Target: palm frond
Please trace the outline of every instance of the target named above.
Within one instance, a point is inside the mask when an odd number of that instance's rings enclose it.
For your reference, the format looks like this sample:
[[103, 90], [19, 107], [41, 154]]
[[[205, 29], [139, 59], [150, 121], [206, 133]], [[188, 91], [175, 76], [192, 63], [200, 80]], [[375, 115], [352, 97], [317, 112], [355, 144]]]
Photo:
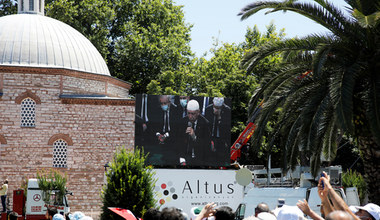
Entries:
[[318, 7], [317, 5], [310, 3], [306, 3], [293, 1], [275, 2], [272, 1], [265, 2], [261, 2], [263, 1], [251, 4], [244, 7], [238, 15], [241, 15], [241, 19], [244, 20], [261, 10], [266, 9], [273, 9], [265, 13], [271, 13], [279, 11], [286, 11], [288, 10], [302, 15], [316, 22], [325, 27], [336, 35], [341, 36], [345, 36], [349, 30], [351, 34], [354, 34], [354, 29], [352, 26], [352, 22], [350, 22], [342, 12], [325, 1], [315, 1], [323, 7]]
[[318, 174], [320, 168], [321, 160], [321, 155], [325, 147], [323, 139], [331, 133], [328, 132], [331, 127], [335, 125], [334, 122], [336, 121], [332, 120], [333, 114], [333, 113], [332, 109], [329, 110], [325, 109], [325, 114], [322, 114], [319, 120], [317, 135], [318, 140], [315, 140], [315, 145], [312, 152], [311, 163], [311, 171], [313, 176], [319, 175]]
[[242, 68], [246, 69], [249, 74], [255, 65], [261, 60], [265, 58], [270, 55], [273, 55], [279, 52], [292, 51], [311, 51], [315, 49], [319, 44], [323, 43], [327, 43], [331, 40], [325, 36], [317, 35], [313, 35], [302, 38], [289, 39], [277, 42], [271, 42], [260, 47], [256, 49], [250, 51], [246, 54], [241, 62]]
[[340, 122], [340, 126], [345, 130], [352, 132], [353, 130], [353, 102], [354, 90], [356, 82], [359, 77], [359, 75], [364, 67], [359, 63], [355, 63], [352, 65], [342, 70], [337, 68], [335, 74], [333, 74], [331, 78], [330, 92], [332, 99], [335, 104], [335, 110], [338, 118]]
[[[264, 98], [270, 96], [267, 94], [272, 94], [275, 89], [285, 82], [291, 82], [291, 79], [296, 79], [297, 75], [305, 70], [309, 63], [305, 63], [305, 65], [301, 65], [295, 66], [292, 64], [285, 64], [281, 65], [278, 73], [264, 77], [264, 80], [261, 81], [261, 86], [256, 89], [253, 94], [253, 95], [250, 100], [249, 105], [249, 115], [250, 117], [254, 109], [255, 109], [260, 100]], [[269, 77], [268, 82], [265, 82], [265, 77]]]
[[[300, 126], [302, 122], [302, 118], [300, 117], [298, 117], [294, 122], [288, 134], [285, 146], [284, 157], [286, 157], [289, 162], [290, 160], [291, 164], [292, 164], [297, 156], [295, 153], [298, 152], [298, 146], [296, 146], [297, 141], [296, 141], [299, 134]], [[288, 156], [288, 152], [290, 153]]]
[[241, 16], [241, 20], [245, 20], [246, 19], [252, 15], [260, 11], [261, 10], [269, 8], [275, 8], [282, 4], [277, 1], [260, 1], [256, 2], [249, 4], [242, 9], [241, 10], [238, 14], [238, 16]]
[[324, 65], [325, 67], [326, 62], [331, 51], [331, 47], [330, 44], [321, 44], [316, 47], [316, 52], [313, 58], [313, 76], [316, 77], [323, 77], [322, 74]]
[[336, 119], [333, 115], [333, 117], [331, 117], [331, 121], [327, 131], [324, 137], [323, 138], [323, 154], [325, 158], [331, 161], [336, 157], [338, 142], [337, 144], [338, 134], [338, 128], [336, 123]]
[[380, 22], [380, 12], [374, 12], [374, 13], [369, 15], [365, 15], [357, 9], [354, 9], [353, 11], [353, 15], [357, 20], [359, 25], [364, 28], [375, 28]]
[[369, 123], [369, 128], [372, 134], [375, 139], [376, 143], [380, 145], [380, 74], [373, 74], [368, 91], [368, 98], [366, 101], [366, 111], [367, 119]]
[[324, 95], [324, 98], [322, 99], [313, 116], [312, 122], [310, 128], [310, 130], [308, 140], [308, 149], [312, 150], [313, 151], [318, 150], [317, 146], [319, 146], [321, 136], [320, 133], [320, 127], [321, 129], [323, 119], [326, 118], [326, 109], [328, 109], [330, 102], [330, 98], [328, 95]]

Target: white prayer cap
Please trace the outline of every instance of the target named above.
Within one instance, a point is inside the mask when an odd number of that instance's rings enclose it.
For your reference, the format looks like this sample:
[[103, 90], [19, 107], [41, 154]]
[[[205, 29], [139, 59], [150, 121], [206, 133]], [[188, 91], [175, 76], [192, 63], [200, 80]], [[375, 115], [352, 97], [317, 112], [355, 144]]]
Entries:
[[219, 107], [221, 107], [222, 106], [224, 102], [224, 98], [222, 97], [215, 97], [214, 96], [213, 101], [214, 106]]
[[199, 103], [195, 100], [190, 100], [187, 105], [187, 110], [193, 111], [198, 110], [199, 110]]

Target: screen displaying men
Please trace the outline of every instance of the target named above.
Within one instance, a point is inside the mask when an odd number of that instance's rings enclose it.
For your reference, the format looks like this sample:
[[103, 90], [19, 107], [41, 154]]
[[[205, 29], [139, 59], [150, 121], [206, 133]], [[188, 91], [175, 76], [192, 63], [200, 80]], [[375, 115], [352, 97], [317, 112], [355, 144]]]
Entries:
[[143, 148], [145, 153], [149, 153], [147, 160], [148, 164], [157, 165], [217, 166], [225, 166], [230, 164], [229, 155], [231, 143], [230, 138], [231, 115], [230, 100], [225, 98], [217, 97], [199, 97], [139, 94], [136, 97], [135, 143], [136, 147]]

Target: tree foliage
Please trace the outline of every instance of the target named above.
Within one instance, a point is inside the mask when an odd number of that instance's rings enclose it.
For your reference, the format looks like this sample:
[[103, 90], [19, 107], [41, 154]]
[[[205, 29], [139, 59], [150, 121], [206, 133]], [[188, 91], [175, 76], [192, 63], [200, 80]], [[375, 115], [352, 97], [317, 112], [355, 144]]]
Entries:
[[[203, 57], [193, 59], [190, 65], [183, 65], [176, 71], [166, 71], [159, 75], [156, 79], [151, 81], [148, 86], [148, 93], [153, 94], [168, 94], [198, 96], [207, 96], [211, 97], [224, 96], [232, 99], [232, 136], [233, 140], [237, 138], [238, 134], [244, 129], [245, 122], [248, 120], [247, 115], [247, 104], [254, 91], [257, 86], [257, 77], [252, 74], [246, 74], [244, 70], [240, 68], [240, 62], [243, 57], [244, 53], [248, 47], [257, 47], [265, 42], [277, 41], [284, 36], [283, 31], [277, 33], [274, 25], [270, 24], [267, 28], [267, 33], [260, 33], [257, 27], [247, 29], [246, 38], [244, 42], [237, 44], [232, 44], [224, 43], [219, 46], [217, 41], [214, 48], [210, 49], [210, 59]], [[280, 61], [278, 56], [272, 56], [261, 62], [259, 66], [254, 70], [262, 74]]]
[[109, 68], [112, 75], [124, 80], [132, 83], [133, 87], [131, 93], [141, 93], [146, 91], [146, 85], [164, 71], [178, 70], [180, 66], [188, 63], [192, 55], [189, 44], [190, 40], [190, 31], [191, 25], [185, 24], [184, 19], [184, 15], [181, 6], [175, 6], [172, 0], [149, 0], [145, 1], [131, 0], [117, 0], [113, 1], [91, 0], [47, 0], [46, 11], [47, 15], [62, 21], [73, 27], [86, 36], [96, 47], [106, 60]]
[[355, 171], [351, 170], [348, 170], [342, 174], [342, 184], [344, 188], [352, 187], [356, 187], [358, 190], [358, 192], [361, 204], [363, 202], [364, 202], [367, 193], [366, 192], [366, 183], [362, 175], [359, 173]]
[[[134, 90], [131, 92], [146, 92], [146, 87], [149, 82], [165, 71], [174, 71], [179, 70], [180, 66], [187, 65], [190, 61], [189, 57], [192, 55], [189, 44], [190, 40], [190, 26], [184, 23], [184, 15], [180, 6], [174, 6], [171, 0], [150, 0], [134, 5], [129, 11], [131, 18], [120, 27], [123, 35], [117, 37], [117, 32], [111, 34], [115, 34], [112, 39], [115, 39], [114, 50], [111, 64], [111, 71], [117, 76], [122, 79], [130, 81], [134, 84]], [[120, 10], [126, 10], [124, 5]]]
[[125, 148], [121, 148], [115, 153], [113, 161], [110, 164], [109, 170], [106, 174], [107, 178], [107, 183], [103, 188], [102, 196], [103, 204], [101, 218], [105, 220], [120, 219], [124, 219], [111, 212], [107, 207], [116, 207], [128, 209], [137, 216], [143, 216], [146, 210], [155, 206], [154, 193], [153, 195], [155, 181], [153, 177], [154, 174], [152, 168], [145, 165], [146, 157], [143, 152], [137, 149], [133, 152], [128, 152]]
[[[52, 169], [48, 170], [41, 170], [37, 172], [37, 177], [38, 185], [42, 192], [42, 198], [45, 203], [51, 205], [63, 205], [63, 199], [66, 193], [66, 191], [67, 175], [60, 172], [57, 170]], [[51, 200], [51, 195], [54, 191], [55, 199], [56, 200], [52, 201]]]
[[374, 202], [380, 202], [374, 195], [379, 195], [379, 183], [380, 132], [380, 80], [379, 61], [380, 56], [379, 25], [380, 17], [376, 16], [379, 12], [379, 1], [354, 1], [348, 0], [350, 16], [346, 15], [326, 0], [315, 0], [314, 3], [293, 1], [276, 2], [272, 1], [264, 1], [253, 3], [242, 9], [241, 15], [243, 20], [263, 9], [271, 9], [269, 13], [285, 10], [295, 12], [311, 19], [327, 28], [330, 32], [324, 35], [314, 34], [305, 37], [272, 42], [251, 50], [245, 57], [243, 61], [243, 65], [249, 73], [266, 57], [281, 52], [284, 58], [281, 68], [272, 69], [271, 74], [264, 75], [260, 87], [252, 98], [251, 106], [255, 106], [262, 98], [266, 101], [257, 122], [258, 127], [253, 138], [256, 144], [260, 144], [268, 122], [276, 118], [275, 133], [272, 139], [283, 143], [284, 160], [283, 168], [291, 168], [300, 162], [300, 155], [311, 161], [312, 174], [317, 175], [321, 162], [321, 153], [326, 158], [333, 159], [336, 154], [339, 137], [345, 134], [349, 137], [355, 137], [364, 161], [365, 179], [369, 184], [370, 198]]
[[17, 6], [15, 2], [11, 0], [0, 0], [0, 17], [3, 16], [9, 15], [17, 13]]

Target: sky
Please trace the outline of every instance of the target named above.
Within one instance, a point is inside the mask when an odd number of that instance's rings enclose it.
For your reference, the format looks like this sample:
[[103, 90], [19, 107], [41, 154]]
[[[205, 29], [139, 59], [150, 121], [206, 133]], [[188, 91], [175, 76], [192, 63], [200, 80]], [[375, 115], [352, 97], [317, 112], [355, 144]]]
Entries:
[[[325, 28], [309, 19], [303, 17], [292, 12], [277, 12], [265, 15], [266, 9], [254, 15], [243, 21], [237, 15], [243, 7], [256, 0], [173, 0], [176, 5], [184, 5], [183, 10], [185, 14], [185, 22], [193, 25], [191, 33], [192, 40], [190, 44], [197, 57], [201, 56], [210, 49], [214, 47], [215, 40], [218, 39], [219, 45], [222, 43], [239, 43], [244, 41], [244, 36], [248, 27], [252, 27], [256, 24], [262, 34], [266, 32], [266, 27], [272, 20], [278, 30], [285, 28], [286, 37], [305, 36], [311, 33], [324, 33], [329, 32]], [[330, 0], [335, 5], [343, 10], [346, 5], [344, 0]]]

